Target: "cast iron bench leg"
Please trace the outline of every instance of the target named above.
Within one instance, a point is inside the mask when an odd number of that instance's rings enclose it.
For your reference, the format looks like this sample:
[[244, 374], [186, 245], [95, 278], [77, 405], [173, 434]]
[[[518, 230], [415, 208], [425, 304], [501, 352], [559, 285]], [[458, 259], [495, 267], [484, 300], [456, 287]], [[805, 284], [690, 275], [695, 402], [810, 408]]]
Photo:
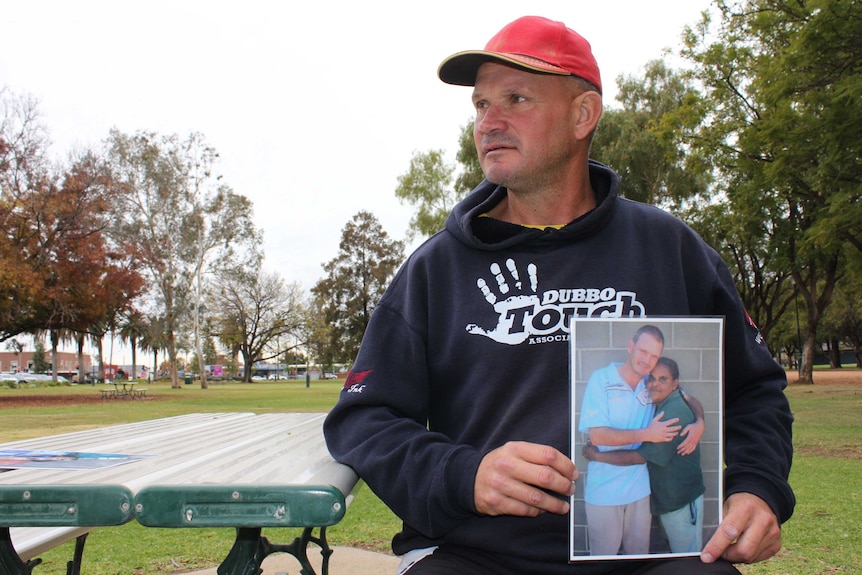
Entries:
[[[11, 542], [9, 527], [0, 528], [0, 575], [32, 575], [33, 569], [43, 561], [39, 558], [30, 560], [25, 563], [20, 559]], [[75, 552], [72, 561], [67, 562], [67, 568], [66, 575], [80, 575], [84, 546], [88, 533], [84, 533], [76, 538]]]
[[25, 563], [21, 560], [11, 541], [10, 532], [10, 527], [2, 527], [0, 530], [0, 575], [31, 575], [33, 570], [42, 560], [37, 558], [30, 560]]
[[84, 547], [88, 533], [84, 533], [76, 538], [75, 549], [73, 559], [72, 561], [67, 562], [67, 568], [66, 575], [81, 575], [81, 569]]
[[326, 527], [320, 527], [320, 537], [313, 537], [313, 528], [308, 527], [303, 530], [302, 535], [289, 544], [273, 544], [265, 537], [261, 537], [261, 528], [237, 528], [237, 535], [233, 546], [227, 557], [217, 570], [218, 575], [259, 575], [263, 572], [261, 566], [264, 559], [272, 553], [284, 552], [293, 555], [299, 562], [301, 566], [300, 575], [317, 575], [308, 559], [307, 551], [308, 543], [313, 542], [321, 548], [322, 562], [322, 568], [321, 575], [328, 575], [329, 558], [333, 552], [329, 546], [325, 535]]

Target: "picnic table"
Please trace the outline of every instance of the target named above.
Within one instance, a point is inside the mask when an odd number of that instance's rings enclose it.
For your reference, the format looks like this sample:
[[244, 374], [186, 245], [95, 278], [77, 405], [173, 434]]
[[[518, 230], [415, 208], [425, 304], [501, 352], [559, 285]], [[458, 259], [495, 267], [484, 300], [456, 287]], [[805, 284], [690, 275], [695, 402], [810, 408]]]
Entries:
[[106, 383], [104, 388], [100, 389], [100, 397], [103, 399], [142, 399], [146, 397], [146, 388], [136, 388], [139, 382], [127, 380], [114, 380], [109, 383]]
[[[87, 533], [96, 527], [122, 524], [135, 518], [143, 526], [181, 528], [226, 527], [236, 529], [235, 543], [217, 572], [221, 575], [256, 575], [267, 554], [284, 551], [295, 556], [307, 575], [315, 574], [306, 554], [309, 542], [319, 546], [323, 556], [322, 573], [327, 574], [330, 553], [325, 530], [342, 519], [358, 480], [352, 469], [335, 462], [328, 454], [322, 435], [323, 413], [198, 413], [1, 444], [0, 450], [35, 450], [53, 453], [67, 452], [110, 455], [135, 459], [118, 465], [86, 469], [19, 468], [0, 472], [0, 575], [29, 575], [40, 560], [32, 558], [68, 540], [76, 539], [76, 549], [67, 574], [79, 575]], [[265, 527], [302, 527], [301, 535], [289, 544], [274, 544], [261, 535]]]

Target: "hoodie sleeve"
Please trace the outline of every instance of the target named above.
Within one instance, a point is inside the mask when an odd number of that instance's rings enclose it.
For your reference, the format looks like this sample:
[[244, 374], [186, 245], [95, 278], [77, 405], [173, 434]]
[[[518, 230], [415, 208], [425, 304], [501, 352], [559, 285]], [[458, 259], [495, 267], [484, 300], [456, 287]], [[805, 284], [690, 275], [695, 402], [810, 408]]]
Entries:
[[429, 538], [440, 537], [455, 527], [461, 520], [474, 514], [473, 492], [475, 475], [483, 454], [470, 446], [455, 444], [444, 435], [427, 430], [429, 392], [424, 340], [420, 333], [410, 327], [401, 315], [386, 304], [384, 299], [373, 313], [354, 367], [348, 377], [338, 402], [326, 419], [324, 431], [329, 450], [336, 460], [352, 467], [376, 494], [407, 524]]
[[784, 390], [786, 386], [786, 374], [771, 356], [759, 330], [744, 309], [731, 276], [725, 265], [715, 255], [718, 284], [715, 292], [715, 312], [725, 316], [725, 379], [724, 414], [725, 449], [725, 497], [738, 492], [752, 493], [767, 502], [782, 524], [792, 516], [795, 500], [788, 478], [792, 460], [792, 427], [793, 417]]

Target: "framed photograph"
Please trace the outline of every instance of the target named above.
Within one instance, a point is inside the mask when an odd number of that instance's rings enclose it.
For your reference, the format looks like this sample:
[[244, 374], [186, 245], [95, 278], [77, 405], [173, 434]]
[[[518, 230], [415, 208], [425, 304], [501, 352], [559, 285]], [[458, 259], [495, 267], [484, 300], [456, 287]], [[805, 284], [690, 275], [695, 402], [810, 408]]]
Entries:
[[593, 560], [651, 558], [699, 554], [722, 520], [723, 484], [723, 394], [724, 382], [723, 317], [642, 317], [636, 318], [578, 319], [572, 322], [570, 346], [571, 416], [571, 454], [580, 474], [570, 506], [570, 562]]

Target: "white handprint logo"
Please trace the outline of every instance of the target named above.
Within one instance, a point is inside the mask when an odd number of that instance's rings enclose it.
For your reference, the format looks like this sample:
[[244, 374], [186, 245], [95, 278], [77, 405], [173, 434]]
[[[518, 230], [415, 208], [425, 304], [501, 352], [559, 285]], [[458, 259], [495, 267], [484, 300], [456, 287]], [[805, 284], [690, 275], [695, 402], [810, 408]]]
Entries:
[[[491, 330], [487, 330], [475, 324], [468, 324], [465, 329], [472, 334], [483, 335], [501, 343], [513, 345], [521, 343], [531, 335], [524, 322], [532, 315], [539, 305], [537, 269], [534, 263], [527, 264], [528, 289], [524, 285], [522, 279], [513, 259], [507, 259], [505, 263], [508, 276], [497, 262], [491, 264], [490, 270], [496, 281], [496, 287], [499, 297], [494, 292], [485, 279], [480, 277], [477, 281], [477, 285], [485, 298], [498, 314], [498, 324]], [[510, 282], [514, 285], [514, 292], [506, 297], [512, 290]]]

